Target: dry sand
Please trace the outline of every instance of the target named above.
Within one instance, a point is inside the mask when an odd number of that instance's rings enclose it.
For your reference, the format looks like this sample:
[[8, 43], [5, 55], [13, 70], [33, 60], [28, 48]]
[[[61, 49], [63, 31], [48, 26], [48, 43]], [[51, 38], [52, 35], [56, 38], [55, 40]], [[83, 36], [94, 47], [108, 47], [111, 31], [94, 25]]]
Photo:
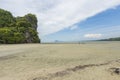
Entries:
[[90, 42], [92, 43], [80, 44], [28, 44], [8, 45], [0, 45], [0, 80], [120, 80], [120, 75], [113, 72], [115, 71], [110, 68], [119, 68], [120, 66], [120, 42]]

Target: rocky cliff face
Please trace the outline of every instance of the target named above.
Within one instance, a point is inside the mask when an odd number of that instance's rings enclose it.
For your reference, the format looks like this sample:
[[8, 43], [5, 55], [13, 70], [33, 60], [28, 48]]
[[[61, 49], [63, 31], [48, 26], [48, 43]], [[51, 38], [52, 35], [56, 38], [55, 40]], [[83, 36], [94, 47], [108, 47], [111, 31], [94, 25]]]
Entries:
[[23, 17], [13, 17], [11, 13], [8, 11], [1, 9], [0, 10], [0, 43], [8, 44], [21, 43], [40, 43], [40, 40], [38, 36], [37, 29], [37, 19], [35, 15], [33, 14], [28, 14]]

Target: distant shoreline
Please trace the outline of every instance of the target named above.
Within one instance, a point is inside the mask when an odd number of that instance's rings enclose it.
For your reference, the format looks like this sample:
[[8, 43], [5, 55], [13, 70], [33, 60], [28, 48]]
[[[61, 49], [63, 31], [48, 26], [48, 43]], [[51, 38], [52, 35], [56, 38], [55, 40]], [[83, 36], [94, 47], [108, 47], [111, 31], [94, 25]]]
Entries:
[[91, 41], [86, 41], [74, 42], [41, 42], [41, 44], [81, 44], [94, 43], [98, 43], [101, 42], [99, 43], [104, 42], [102, 43], [107, 42], [120, 42], [118, 41], [104, 41], [95, 40]]

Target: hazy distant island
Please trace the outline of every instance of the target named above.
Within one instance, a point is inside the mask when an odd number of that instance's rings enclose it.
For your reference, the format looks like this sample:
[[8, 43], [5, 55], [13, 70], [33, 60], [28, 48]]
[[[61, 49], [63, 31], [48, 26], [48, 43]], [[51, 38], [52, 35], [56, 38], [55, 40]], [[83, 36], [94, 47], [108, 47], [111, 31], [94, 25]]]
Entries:
[[28, 14], [22, 17], [15, 17], [8, 11], [1, 9], [0, 10], [0, 44], [9, 44], [24, 43], [40, 43], [40, 40], [38, 36], [37, 29], [37, 19], [35, 15], [33, 14]]

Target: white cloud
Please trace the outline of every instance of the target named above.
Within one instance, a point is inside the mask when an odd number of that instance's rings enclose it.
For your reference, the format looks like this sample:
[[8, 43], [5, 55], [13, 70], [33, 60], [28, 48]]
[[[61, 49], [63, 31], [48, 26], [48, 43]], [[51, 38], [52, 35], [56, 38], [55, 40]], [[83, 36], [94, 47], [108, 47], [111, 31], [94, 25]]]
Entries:
[[78, 26], [76, 25], [72, 25], [74, 26], [70, 27], [70, 30], [74, 30], [78, 28]]
[[39, 26], [38, 31], [39, 32], [41, 36], [47, 35], [53, 33], [54, 33], [61, 30], [69, 27], [75, 24], [76, 23], [80, 22], [99, 13], [106, 10], [111, 8], [115, 8], [118, 5], [120, 5], [120, 0], [0, 0], [0, 8], [3, 8], [9, 10], [16, 16], [22, 16], [28, 13], [33, 13], [37, 15], [39, 22], [38, 21]]
[[101, 38], [102, 36], [102, 34], [85, 34], [84, 37], [87, 38]]

